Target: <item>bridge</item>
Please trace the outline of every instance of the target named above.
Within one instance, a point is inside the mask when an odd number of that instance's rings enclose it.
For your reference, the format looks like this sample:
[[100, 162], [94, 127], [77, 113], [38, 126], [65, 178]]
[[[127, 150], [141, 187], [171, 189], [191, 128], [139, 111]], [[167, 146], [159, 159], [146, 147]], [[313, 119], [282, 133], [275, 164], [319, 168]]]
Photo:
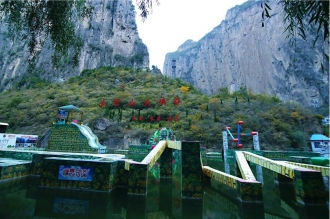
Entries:
[[[256, 179], [248, 163], [252, 163], [270, 170], [277, 174], [278, 183], [291, 181], [295, 188], [297, 202], [304, 204], [312, 204], [325, 203], [326, 194], [323, 177], [329, 177], [329, 167], [320, 166], [284, 161], [273, 160], [255, 153], [246, 151], [235, 151], [235, 158], [239, 168], [238, 172], [241, 177], [235, 176], [225, 172], [203, 165], [200, 152], [200, 147], [198, 142], [160, 141], [156, 146], [141, 162], [131, 161], [125, 161], [125, 169], [130, 171], [129, 176], [131, 182], [146, 181], [143, 177], [147, 176], [147, 172], [151, 170], [158, 160], [160, 163], [160, 175], [163, 177], [172, 177], [175, 173], [172, 172], [171, 167], [176, 163], [175, 159], [172, 155], [174, 150], [182, 152], [182, 169], [180, 170], [182, 175], [182, 196], [189, 198], [200, 198], [202, 194], [198, 189], [201, 185], [202, 176], [198, 173], [201, 171], [207, 180], [212, 179], [232, 188], [237, 191], [237, 198], [242, 201], [253, 202], [262, 202], [262, 183]], [[147, 185], [143, 184], [139, 189], [133, 182], [129, 187], [129, 192], [133, 193], [147, 192]], [[192, 181], [195, 187], [190, 184]], [[195, 164], [200, 163], [200, 167]]]
[[[182, 198], [202, 199], [202, 181], [216, 181], [235, 190], [237, 195], [237, 199], [243, 202], [261, 203], [263, 199], [262, 188], [262, 181], [255, 177], [251, 168], [251, 163], [273, 171], [279, 183], [291, 183], [294, 187], [296, 200], [300, 203], [310, 205], [326, 204], [326, 191], [322, 177], [329, 177], [329, 167], [298, 163], [281, 160], [275, 160], [259, 155], [261, 151], [233, 151], [238, 169], [236, 175], [221, 171], [203, 164], [202, 159], [200, 142], [162, 140], [140, 161], [132, 160], [123, 155], [107, 154], [92, 154], [53, 152], [46, 151], [0, 150], [0, 156], [3, 160], [0, 164], [1, 170], [0, 181], [7, 179], [29, 175], [40, 175], [40, 187], [47, 187], [104, 191], [110, 191], [116, 187], [127, 187], [128, 194], [137, 195], [147, 195], [150, 180], [158, 180], [162, 178], [181, 178], [180, 185], [182, 189]], [[13, 161], [5, 161], [5, 158], [13, 158]]]
[[[212, 179], [232, 188], [237, 190], [237, 198], [242, 201], [253, 202], [262, 202], [262, 183], [256, 179], [250, 167], [250, 162], [270, 170], [277, 174], [277, 180], [281, 183], [287, 183], [289, 180], [293, 184], [296, 192], [296, 201], [303, 204], [315, 204], [326, 203], [326, 194], [323, 177], [329, 177], [329, 167], [306, 164], [284, 161], [273, 160], [248, 151], [235, 151], [235, 157], [239, 168], [239, 172], [242, 177], [234, 176], [225, 172], [204, 165], [201, 161], [199, 150], [199, 144], [196, 142], [192, 142], [162, 141], [148, 154], [140, 164], [146, 165], [145, 169], [149, 171], [165, 151], [166, 148], [182, 151], [182, 178], [190, 177], [190, 180], [182, 180], [182, 187], [185, 189], [181, 192], [183, 196], [188, 195], [187, 197], [202, 197], [197, 189], [186, 183], [194, 179], [198, 186], [202, 178], [197, 174], [200, 168], [196, 168], [196, 163], [201, 163], [201, 170], [206, 179]], [[161, 166], [166, 162], [170, 163], [173, 158], [167, 154], [161, 161]], [[193, 171], [189, 172], [189, 168], [193, 168]], [[129, 164], [137, 164], [135, 161]], [[185, 160], [186, 156], [190, 158]], [[127, 164], [126, 167], [131, 166]]]

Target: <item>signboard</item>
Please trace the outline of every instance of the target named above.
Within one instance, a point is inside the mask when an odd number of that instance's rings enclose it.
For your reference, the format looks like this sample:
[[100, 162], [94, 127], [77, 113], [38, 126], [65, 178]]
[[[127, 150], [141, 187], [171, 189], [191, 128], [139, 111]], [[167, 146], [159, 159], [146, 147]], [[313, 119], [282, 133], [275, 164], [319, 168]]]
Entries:
[[0, 134], [0, 149], [7, 148], [21, 148], [36, 147], [37, 145], [38, 136], [36, 135], [17, 134], [1, 133]]
[[92, 181], [92, 168], [87, 167], [73, 166], [68, 166], [60, 165], [59, 169], [58, 178], [58, 179], [63, 180], [67, 180], [86, 181]]
[[65, 120], [67, 117], [67, 112], [64, 110], [59, 109], [58, 112], [57, 116], [58, 120], [58, 123], [61, 124], [65, 124]]

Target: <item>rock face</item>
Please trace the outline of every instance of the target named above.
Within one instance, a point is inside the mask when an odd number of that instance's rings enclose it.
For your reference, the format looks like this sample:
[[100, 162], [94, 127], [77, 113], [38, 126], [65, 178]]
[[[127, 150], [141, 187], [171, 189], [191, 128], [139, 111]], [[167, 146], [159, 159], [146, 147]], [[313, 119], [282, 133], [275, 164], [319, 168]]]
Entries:
[[[308, 33], [306, 42], [298, 36], [287, 40], [286, 36], [282, 5], [274, 1], [270, 3], [273, 16], [265, 21], [265, 28], [262, 25], [260, 1], [248, 1], [231, 9], [226, 13], [226, 19], [219, 25], [197, 42], [188, 39], [177, 51], [166, 55], [163, 70], [164, 75], [176, 78], [180, 78], [192, 84], [207, 94], [217, 94], [220, 88], [227, 88], [232, 92], [242, 87], [254, 93], [264, 93], [277, 96], [284, 101], [295, 101], [305, 105], [317, 106], [328, 103], [329, 97], [329, 78], [328, 71], [329, 64], [324, 55], [329, 53], [329, 45], [320, 41], [313, 47], [314, 35]], [[309, 32], [316, 28], [309, 26]], [[322, 71], [322, 64], [325, 70]]]
[[100, 118], [96, 120], [91, 124], [90, 128], [92, 128], [94, 133], [98, 136], [100, 142], [102, 142], [102, 145], [106, 146], [109, 152], [111, 153], [115, 150], [120, 149], [125, 149], [125, 150], [129, 149], [129, 145], [139, 145], [146, 144], [149, 138], [152, 134], [144, 130], [135, 129], [128, 132], [123, 132], [124, 128], [128, 125], [126, 122], [122, 123], [112, 122], [105, 118]]
[[[75, 26], [76, 34], [81, 37], [83, 44], [78, 65], [73, 65], [72, 56], [67, 59], [56, 69], [51, 63], [52, 49], [50, 42], [46, 41], [40, 51], [40, 54], [32, 71], [33, 75], [42, 79], [46, 79], [52, 82], [59, 82], [67, 79], [70, 77], [79, 75], [83, 69], [91, 69], [106, 66], [127, 66], [144, 69], [149, 66], [149, 54], [146, 46], [139, 37], [135, 20], [135, 10], [131, 0], [94, 0], [85, 2], [94, 9], [90, 18], [86, 18], [82, 21], [75, 19]], [[27, 75], [29, 51], [27, 41], [15, 40], [13, 41], [9, 36], [6, 24], [2, 22], [0, 25], [0, 91], [10, 88], [15, 82], [20, 80]]]

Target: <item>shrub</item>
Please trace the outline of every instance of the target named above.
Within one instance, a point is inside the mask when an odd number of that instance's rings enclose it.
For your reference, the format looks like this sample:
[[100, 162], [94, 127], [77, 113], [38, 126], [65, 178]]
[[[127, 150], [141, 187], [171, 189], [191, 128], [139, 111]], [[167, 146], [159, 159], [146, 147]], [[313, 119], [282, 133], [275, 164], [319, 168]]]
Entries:
[[294, 132], [290, 132], [289, 135], [291, 142], [291, 146], [295, 148], [302, 147], [306, 147], [307, 143], [305, 139], [305, 134], [303, 132], [299, 131], [292, 131]]

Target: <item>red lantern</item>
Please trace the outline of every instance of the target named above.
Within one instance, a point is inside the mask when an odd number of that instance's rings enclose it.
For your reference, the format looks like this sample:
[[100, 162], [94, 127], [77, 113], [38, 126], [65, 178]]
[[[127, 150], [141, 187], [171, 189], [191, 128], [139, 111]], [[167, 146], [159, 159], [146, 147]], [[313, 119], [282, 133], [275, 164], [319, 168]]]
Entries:
[[154, 121], [154, 117], [152, 116], [150, 116], [150, 121], [153, 122]]
[[171, 122], [172, 122], [172, 118], [171, 114], [168, 118], [168, 121]]
[[157, 116], [157, 121], [159, 122], [161, 119], [160, 115]]
[[120, 104], [120, 99], [119, 98], [115, 98], [113, 102], [114, 106], [118, 107]]
[[101, 106], [99, 107], [105, 108], [106, 107], [106, 103], [104, 99], [102, 99], [102, 100], [99, 105]]

